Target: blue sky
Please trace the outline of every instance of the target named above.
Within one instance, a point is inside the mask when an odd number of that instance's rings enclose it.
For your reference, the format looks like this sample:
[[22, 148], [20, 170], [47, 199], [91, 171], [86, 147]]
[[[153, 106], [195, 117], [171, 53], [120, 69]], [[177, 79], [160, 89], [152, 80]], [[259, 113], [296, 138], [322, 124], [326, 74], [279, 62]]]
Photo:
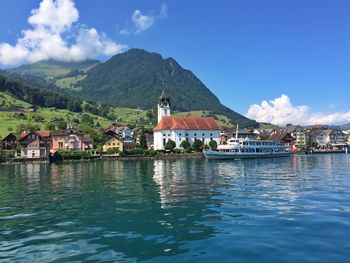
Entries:
[[[243, 0], [202, 1], [180, 0], [165, 1], [131, 0], [73, 0], [57, 0], [73, 2], [80, 18], [73, 19], [74, 30], [78, 30], [76, 25], [88, 29], [94, 28], [105, 48], [100, 50], [84, 48], [96, 57], [107, 59], [114, 51], [121, 52], [129, 48], [140, 48], [160, 53], [165, 57], [173, 57], [185, 68], [192, 70], [219, 98], [223, 103], [236, 111], [262, 121], [270, 121], [280, 124], [291, 121], [302, 123], [323, 123], [350, 122], [349, 90], [350, 72], [350, 1], [274, 0], [255, 1]], [[39, 8], [40, 0], [11, 0], [1, 2], [2, 15], [0, 19], [0, 42], [14, 46], [19, 38], [23, 37], [22, 30], [33, 28], [33, 23], [27, 24], [32, 10]], [[69, 46], [74, 39], [67, 40]]]

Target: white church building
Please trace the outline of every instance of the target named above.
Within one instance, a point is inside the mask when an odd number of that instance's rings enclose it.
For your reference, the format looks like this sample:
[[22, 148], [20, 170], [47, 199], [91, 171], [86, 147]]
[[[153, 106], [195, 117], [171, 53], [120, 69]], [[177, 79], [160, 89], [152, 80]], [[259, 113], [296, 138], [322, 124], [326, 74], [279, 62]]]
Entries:
[[203, 141], [204, 145], [209, 145], [210, 140], [215, 140], [219, 145], [220, 139], [220, 128], [212, 117], [193, 117], [175, 116], [171, 116], [170, 107], [170, 101], [169, 97], [165, 96], [164, 90], [162, 94], [159, 98], [158, 107], [158, 123], [154, 130], [154, 150], [164, 150], [165, 145], [169, 139], [175, 142], [177, 148], [181, 148], [181, 141], [188, 140], [192, 146], [194, 141], [198, 139]]

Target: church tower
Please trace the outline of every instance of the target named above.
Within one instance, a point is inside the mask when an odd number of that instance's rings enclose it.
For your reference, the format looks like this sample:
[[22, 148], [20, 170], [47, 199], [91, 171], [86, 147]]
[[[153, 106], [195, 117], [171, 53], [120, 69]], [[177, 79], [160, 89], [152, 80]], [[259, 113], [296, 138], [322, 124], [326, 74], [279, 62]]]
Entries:
[[158, 106], [158, 123], [160, 122], [163, 116], [170, 116], [170, 98], [165, 95], [164, 91], [163, 89], [161, 96], [159, 97]]

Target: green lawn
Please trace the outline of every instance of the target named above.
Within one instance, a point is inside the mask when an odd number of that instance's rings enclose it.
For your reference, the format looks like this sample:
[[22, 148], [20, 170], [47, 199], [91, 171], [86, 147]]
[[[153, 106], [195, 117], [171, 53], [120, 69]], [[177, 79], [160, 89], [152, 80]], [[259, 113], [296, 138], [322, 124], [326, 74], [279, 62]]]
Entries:
[[147, 114], [147, 110], [140, 110], [128, 108], [114, 108], [114, 113], [116, 114], [118, 122], [119, 121], [125, 123], [137, 123], [142, 119], [146, 120], [147, 119], [146, 112]]
[[[27, 119], [21, 119], [15, 116], [15, 112], [10, 112], [0, 111], [0, 138], [5, 137], [8, 133], [12, 131], [16, 131], [16, 128], [21, 124], [25, 124], [29, 123], [38, 125], [41, 130], [45, 130], [47, 123], [51, 122], [54, 118], [61, 119], [61, 117], [64, 121], [68, 121], [76, 118], [80, 118], [82, 114], [68, 111], [69, 110], [60, 110], [52, 111], [49, 109], [44, 108], [40, 108], [34, 113], [24, 113]], [[104, 128], [108, 126], [113, 122], [105, 118], [91, 114], [88, 114], [93, 117], [96, 125], [97, 122]], [[34, 116], [41, 116], [45, 120], [42, 122], [35, 122], [33, 119]]]
[[80, 91], [82, 89], [80, 88], [74, 88], [74, 86], [77, 82], [82, 80], [86, 78], [86, 75], [80, 75], [78, 76], [66, 78], [58, 79], [55, 84], [59, 87], [65, 89], [71, 89], [76, 91]]
[[17, 106], [28, 107], [32, 105], [28, 103], [21, 100], [17, 100], [17, 99], [3, 92], [0, 92], [0, 105], [7, 106]]

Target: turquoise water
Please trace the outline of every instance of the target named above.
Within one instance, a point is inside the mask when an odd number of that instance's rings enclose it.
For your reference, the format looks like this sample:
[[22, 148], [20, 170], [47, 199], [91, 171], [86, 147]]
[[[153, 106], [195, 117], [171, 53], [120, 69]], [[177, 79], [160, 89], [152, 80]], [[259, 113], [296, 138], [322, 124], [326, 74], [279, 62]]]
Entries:
[[290, 158], [224, 161], [184, 160], [128, 161], [107, 161], [91, 163], [77, 163], [57, 165], [35, 164], [0, 166], [0, 262], [134, 262], [138, 261], [157, 262], [350, 262], [350, 155], [334, 155], [295, 156]]

